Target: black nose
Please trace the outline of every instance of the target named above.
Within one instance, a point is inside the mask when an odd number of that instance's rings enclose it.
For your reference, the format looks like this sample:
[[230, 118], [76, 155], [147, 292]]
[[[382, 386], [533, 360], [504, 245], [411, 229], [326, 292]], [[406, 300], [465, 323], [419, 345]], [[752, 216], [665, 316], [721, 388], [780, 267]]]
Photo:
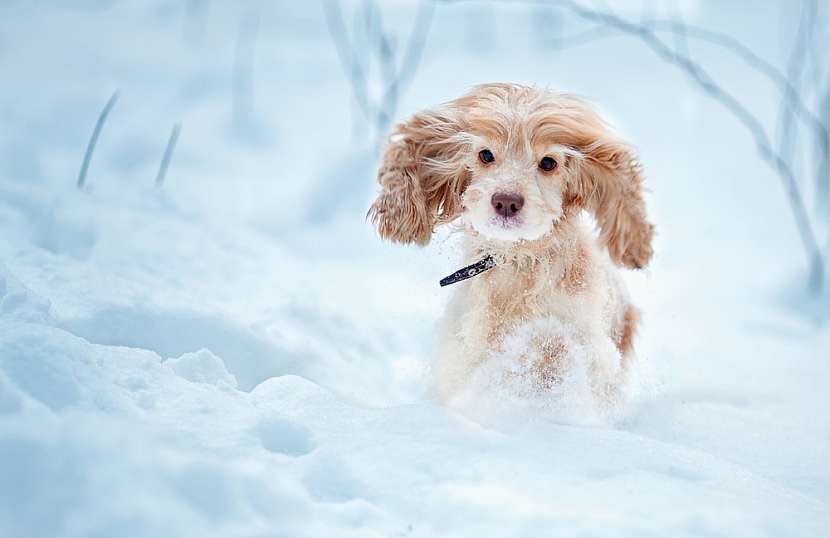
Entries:
[[491, 204], [497, 213], [505, 217], [513, 217], [520, 211], [524, 203], [524, 199], [522, 195], [517, 193], [509, 193], [501, 192], [493, 195], [491, 199]]

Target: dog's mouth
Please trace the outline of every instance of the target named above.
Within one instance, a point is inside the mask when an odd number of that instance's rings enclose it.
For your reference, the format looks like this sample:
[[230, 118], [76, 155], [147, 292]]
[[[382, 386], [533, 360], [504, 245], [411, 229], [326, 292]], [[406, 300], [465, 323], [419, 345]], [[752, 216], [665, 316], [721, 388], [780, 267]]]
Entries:
[[505, 230], [514, 230], [522, 228], [524, 224], [523, 220], [519, 216], [511, 217], [506, 217], [498, 215], [494, 215], [489, 220], [488, 224], [492, 227]]
[[520, 214], [518, 215], [507, 217], [499, 215], [491, 215], [487, 217], [483, 224], [477, 226], [475, 222], [469, 222], [473, 229], [480, 233], [483, 238], [500, 241], [514, 242], [525, 240], [534, 240], [546, 234], [551, 228], [552, 223], [546, 222], [535, 222]]

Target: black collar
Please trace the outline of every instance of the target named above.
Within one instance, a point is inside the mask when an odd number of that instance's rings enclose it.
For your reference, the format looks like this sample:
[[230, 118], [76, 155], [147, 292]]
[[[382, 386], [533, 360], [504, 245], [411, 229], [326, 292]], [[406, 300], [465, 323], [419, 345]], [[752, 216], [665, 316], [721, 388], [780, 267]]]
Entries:
[[488, 255], [480, 261], [465, 267], [440, 280], [440, 286], [443, 287], [468, 279], [492, 268], [496, 266], [496, 262], [492, 257]]

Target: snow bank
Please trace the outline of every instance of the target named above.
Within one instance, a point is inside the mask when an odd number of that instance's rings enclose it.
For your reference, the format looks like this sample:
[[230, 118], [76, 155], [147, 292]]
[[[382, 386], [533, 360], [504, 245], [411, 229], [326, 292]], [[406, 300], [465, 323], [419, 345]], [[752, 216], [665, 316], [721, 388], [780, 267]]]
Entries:
[[203, 349], [194, 353], [186, 353], [177, 358], [165, 361], [164, 365], [171, 369], [180, 376], [192, 382], [200, 382], [218, 386], [225, 385], [236, 389], [238, 384], [235, 377], [228, 372], [223, 361], [208, 350]]
[[145, 350], [91, 344], [52, 326], [4, 318], [0, 322], [0, 467], [0, 528], [3, 536], [156, 536], [160, 535], [239, 536], [285, 533], [295, 536], [459, 536], [502, 536], [526, 529], [542, 529], [553, 534], [586, 532], [595, 535], [644, 534], [690, 536], [721, 532], [731, 535], [814, 535], [830, 523], [827, 505], [707, 453], [620, 430], [559, 425], [548, 416], [511, 406], [491, 422], [471, 422], [432, 403], [370, 409], [350, 404], [316, 384], [296, 376], [273, 377], [248, 393], [236, 390], [219, 357], [204, 351], [165, 361]]

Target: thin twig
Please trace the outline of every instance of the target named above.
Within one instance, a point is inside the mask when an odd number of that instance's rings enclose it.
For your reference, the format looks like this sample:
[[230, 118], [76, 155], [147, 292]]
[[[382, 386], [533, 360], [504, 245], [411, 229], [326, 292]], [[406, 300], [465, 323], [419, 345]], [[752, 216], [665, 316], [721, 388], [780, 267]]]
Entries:
[[[377, 130], [378, 136], [382, 136], [395, 114], [400, 97], [412, 81], [419, 67], [432, 21], [435, 8], [433, 0], [422, 0], [419, 4], [415, 19], [400, 66], [394, 73], [390, 71], [386, 75], [386, 89], [382, 97], [377, 123]], [[390, 55], [386, 59], [393, 67], [395, 59]], [[380, 53], [386, 52], [381, 48]]]
[[[814, 0], [805, 0], [802, 4], [798, 27], [796, 32], [793, 46], [788, 63], [787, 72], [787, 79], [794, 89], [793, 93], [800, 96], [807, 49], [813, 32], [816, 12], [816, 4]], [[783, 159], [792, 162], [792, 154], [798, 133], [793, 129], [793, 101], [786, 94], [782, 100], [778, 118], [778, 150]]]
[[[830, 209], [830, 160], [826, 159], [816, 159], [816, 183], [815, 188], [817, 205], [826, 214]], [[825, 122], [830, 122], [830, 70], [828, 70], [823, 92], [819, 89], [818, 105], [819, 109], [819, 113]], [[820, 141], [816, 140], [815, 152], [819, 155], [827, 155], [830, 151], [830, 141], [826, 140]], [[830, 238], [828, 238], [828, 246], [826, 250], [830, 256]]]
[[181, 130], [181, 123], [176, 123], [173, 127], [166, 146], [155, 181], [155, 186], [159, 188], [163, 185], [167, 171], [175, 149]]
[[86, 179], [90, 162], [103, 126], [111, 110], [119, 97], [119, 92], [117, 89], [111, 96], [101, 111], [96, 122], [93, 132], [87, 146], [77, 182], [77, 189], [83, 189], [86, 183]]
[[344, 73], [350, 82], [354, 99], [364, 117], [368, 119], [371, 115], [364, 69], [355, 54], [347, 32], [339, 2], [335, 0], [323, 0], [322, 2], [329, 31], [335, 46]]
[[384, 133], [391, 122], [399, 99], [399, 82], [394, 69], [394, 52], [390, 45], [388, 37], [382, 33], [379, 40], [379, 54], [381, 62], [384, 85], [386, 88], [376, 115], [376, 133], [379, 137]]
[[399, 76], [396, 67], [396, 59], [392, 39], [384, 29], [381, 14], [374, 2], [368, 2], [373, 8], [373, 16], [370, 22], [370, 39], [375, 41], [375, 50], [380, 66], [380, 72], [383, 86], [387, 88], [378, 107], [377, 114], [375, 119], [376, 127], [376, 135], [380, 137], [390, 122], [398, 100], [398, 80]]

